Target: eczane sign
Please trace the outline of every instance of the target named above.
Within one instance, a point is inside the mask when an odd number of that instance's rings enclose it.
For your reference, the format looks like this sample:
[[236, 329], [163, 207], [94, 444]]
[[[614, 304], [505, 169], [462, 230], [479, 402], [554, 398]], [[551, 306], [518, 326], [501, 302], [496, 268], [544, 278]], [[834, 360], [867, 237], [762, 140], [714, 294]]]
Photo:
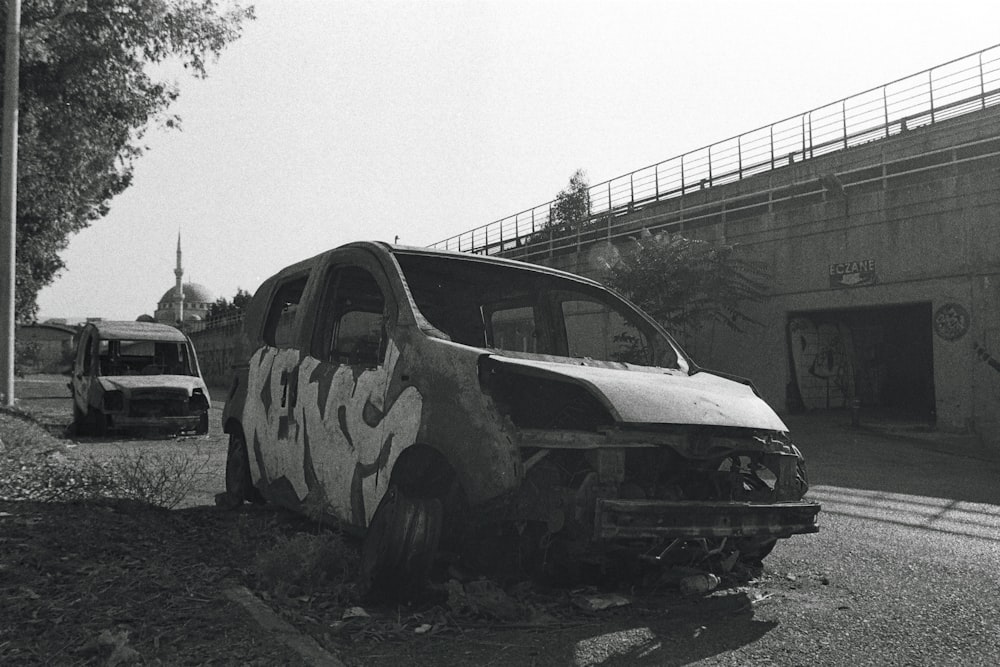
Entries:
[[848, 288], [876, 284], [876, 263], [874, 259], [866, 259], [864, 260], [836, 263], [829, 264], [829, 279], [831, 288]]

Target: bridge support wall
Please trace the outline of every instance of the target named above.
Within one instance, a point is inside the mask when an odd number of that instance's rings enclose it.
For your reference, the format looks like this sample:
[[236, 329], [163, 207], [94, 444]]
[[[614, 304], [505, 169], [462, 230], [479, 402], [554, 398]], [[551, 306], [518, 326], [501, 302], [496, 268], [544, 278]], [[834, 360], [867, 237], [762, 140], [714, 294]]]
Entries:
[[[854, 398], [878, 402], [890, 414], [895, 406], [950, 431], [973, 431], [1000, 448], [1000, 113], [993, 108], [854, 148], [792, 164], [782, 169], [692, 193], [603, 221], [608, 229], [587, 232], [589, 240], [573, 251], [549, 256], [530, 246], [507, 251], [506, 256], [547, 264], [600, 279], [602, 274], [594, 249], [612, 242], [621, 253], [642, 229], [739, 244], [745, 256], [764, 261], [772, 274], [772, 292], [754, 314], [765, 325], [741, 336], [721, 327], [703, 333], [688, 349], [702, 365], [750, 377], [769, 402], [784, 409], [842, 407]], [[843, 391], [816, 395], [816, 386], [851, 385]], [[835, 359], [837, 344], [848, 361]], [[829, 362], [824, 369], [817, 366], [819, 356]], [[901, 405], [898, 395], [911, 396]]]

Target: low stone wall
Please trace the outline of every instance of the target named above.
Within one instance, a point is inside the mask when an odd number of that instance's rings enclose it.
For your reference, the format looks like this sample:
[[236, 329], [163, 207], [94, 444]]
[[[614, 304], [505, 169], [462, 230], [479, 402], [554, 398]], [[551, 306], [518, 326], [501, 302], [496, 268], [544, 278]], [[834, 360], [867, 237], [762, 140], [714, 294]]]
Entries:
[[204, 379], [209, 386], [219, 387], [223, 386], [227, 387], [231, 384], [234, 364], [245, 362], [245, 359], [239, 358], [240, 340], [242, 332], [242, 320], [228, 320], [220, 326], [208, 327], [202, 330], [189, 333], [196, 350]]

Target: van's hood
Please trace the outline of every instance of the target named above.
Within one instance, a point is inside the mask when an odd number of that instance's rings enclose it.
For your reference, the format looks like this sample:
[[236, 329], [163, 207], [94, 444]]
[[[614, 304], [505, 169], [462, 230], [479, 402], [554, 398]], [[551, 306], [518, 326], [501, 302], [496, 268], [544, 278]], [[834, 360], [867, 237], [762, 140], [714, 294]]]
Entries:
[[117, 390], [130, 393], [139, 390], [174, 389], [183, 389], [190, 395], [194, 389], [199, 388], [207, 394], [204, 382], [201, 378], [193, 376], [177, 375], [139, 375], [137, 376], [102, 376], [98, 378], [105, 391]]
[[757, 396], [750, 386], [704, 371], [691, 375], [679, 370], [629, 367], [624, 364], [605, 364], [576, 360], [557, 361], [530, 359], [493, 354], [491, 360], [512, 372], [555, 380], [569, 381], [584, 386], [608, 408], [614, 418], [621, 423], [675, 424], [737, 427], [787, 432], [787, 427], [768, 404]]

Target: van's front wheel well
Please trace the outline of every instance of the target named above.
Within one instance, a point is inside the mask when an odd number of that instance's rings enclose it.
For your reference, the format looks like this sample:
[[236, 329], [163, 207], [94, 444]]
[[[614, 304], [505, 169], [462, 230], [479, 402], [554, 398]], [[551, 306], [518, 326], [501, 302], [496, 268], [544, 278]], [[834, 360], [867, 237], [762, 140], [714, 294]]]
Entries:
[[416, 592], [423, 586], [436, 558], [440, 542], [450, 547], [457, 526], [456, 517], [460, 516], [461, 494], [454, 469], [440, 452], [426, 445], [413, 445], [402, 452], [393, 466], [386, 493], [372, 518], [362, 549], [361, 590], [407, 596]]
[[444, 500], [455, 492], [455, 487], [459, 485], [456, 472], [443, 454], [431, 446], [420, 444], [415, 444], [405, 449], [396, 460], [391, 473], [390, 484], [396, 485], [411, 497], [422, 498], [437, 498]]

